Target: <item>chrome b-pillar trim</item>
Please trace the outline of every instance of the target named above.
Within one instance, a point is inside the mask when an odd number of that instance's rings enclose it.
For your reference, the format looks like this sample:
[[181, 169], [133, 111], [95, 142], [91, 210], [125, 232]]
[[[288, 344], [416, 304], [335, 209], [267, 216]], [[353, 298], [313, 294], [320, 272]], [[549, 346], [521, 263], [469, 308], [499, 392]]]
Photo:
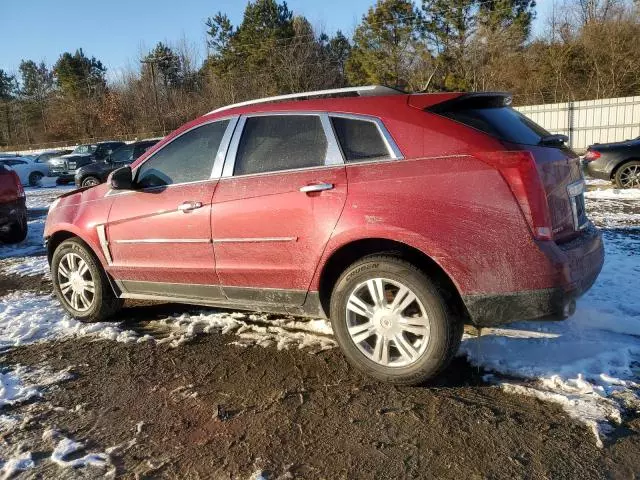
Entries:
[[96, 228], [102, 251], [107, 261], [108, 265], [112, 265], [113, 262], [109, 248], [109, 243], [106, 237], [105, 225], [97, 225]]

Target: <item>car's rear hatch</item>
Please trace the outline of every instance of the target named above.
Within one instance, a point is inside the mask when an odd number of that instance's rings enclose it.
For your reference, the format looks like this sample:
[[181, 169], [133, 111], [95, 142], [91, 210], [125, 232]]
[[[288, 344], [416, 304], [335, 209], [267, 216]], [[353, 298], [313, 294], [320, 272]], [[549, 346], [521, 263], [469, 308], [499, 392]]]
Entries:
[[506, 150], [529, 151], [535, 160], [537, 169], [545, 191], [550, 214], [553, 239], [558, 243], [575, 238], [588, 223], [584, 205], [584, 186], [579, 157], [564, 144], [565, 137], [552, 135], [534, 122], [511, 107], [509, 94], [493, 93], [482, 93], [478, 94], [467, 94], [430, 107], [428, 110], [486, 133], [500, 140]]

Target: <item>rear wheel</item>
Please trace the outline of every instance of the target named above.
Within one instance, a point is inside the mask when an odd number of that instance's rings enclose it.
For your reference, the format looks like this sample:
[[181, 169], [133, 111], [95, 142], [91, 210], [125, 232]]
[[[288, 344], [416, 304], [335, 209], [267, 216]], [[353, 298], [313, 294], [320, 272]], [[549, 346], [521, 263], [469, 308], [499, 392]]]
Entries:
[[27, 236], [28, 232], [28, 227], [26, 213], [24, 213], [19, 220], [15, 223], [11, 224], [5, 232], [0, 233], [0, 242], [11, 244], [19, 243], [25, 240]]
[[44, 176], [41, 172], [32, 172], [29, 176], [29, 185], [32, 186], [36, 186], [40, 185], [41, 181]]
[[335, 286], [331, 300], [331, 320], [336, 339], [350, 363], [377, 379], [398, 384], [418, 384], [437, 374], [447, 366], [457, 351], [462, 335], [462, 322], [450, 313], [445, 301], [429, 278], [412, 264], [398, 258], [387, 256], [371, 256], [355, 263], [344, 272]]
[[100, 180], [97, 177], [93, 176], [87, 176], [82, 180], [81, 185], [83, 187], [87, 187], [94, 186], [100, 184]]
[[619, 167], [614, 177], [615, 184], [619, 188], [636, 188], [640, 187], [640, 161], [630, 161]]
[[107, 276], [99, 262], [83, 242], [74, 238], [62, 242], [56, 249], [52, 258], [51, 269], [55, 293], [65, 309], [75, 318], [84, 322], [96, 322], [106, 320], [114, 314], [122, 307], [123, 301], [117, 298], [110, 285]]

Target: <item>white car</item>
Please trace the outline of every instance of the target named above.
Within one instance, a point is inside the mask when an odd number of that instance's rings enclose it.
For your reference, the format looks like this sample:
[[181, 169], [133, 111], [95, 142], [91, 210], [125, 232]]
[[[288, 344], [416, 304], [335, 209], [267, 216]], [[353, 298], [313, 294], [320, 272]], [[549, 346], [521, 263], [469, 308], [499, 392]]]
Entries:
[[0, 164], [10, 168], [17, 173], [23, 185], [35, 186], [39, 185], [43, 177], [47, 176], [49, 173], [49, 168], [47, 164], [34, 162], [30, 157], [0, 157]]

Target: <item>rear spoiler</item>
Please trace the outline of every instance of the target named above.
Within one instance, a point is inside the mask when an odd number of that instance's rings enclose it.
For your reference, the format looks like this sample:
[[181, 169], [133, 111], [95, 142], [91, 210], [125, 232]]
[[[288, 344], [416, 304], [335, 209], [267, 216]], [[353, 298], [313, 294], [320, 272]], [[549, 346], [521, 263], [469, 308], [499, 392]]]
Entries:
[[512, 102], [512, 96], [506, 92], [474, 92], [470, 93], [454, 93], [438, 96], [438, 102], [433, 103], [433, 97], [429, 98], [429, 95], [411, 95], [409, 99], [409, 105], [420, 110], [426, 110], [435, 113], [449, 112], [458, 110], [510, 106]]

